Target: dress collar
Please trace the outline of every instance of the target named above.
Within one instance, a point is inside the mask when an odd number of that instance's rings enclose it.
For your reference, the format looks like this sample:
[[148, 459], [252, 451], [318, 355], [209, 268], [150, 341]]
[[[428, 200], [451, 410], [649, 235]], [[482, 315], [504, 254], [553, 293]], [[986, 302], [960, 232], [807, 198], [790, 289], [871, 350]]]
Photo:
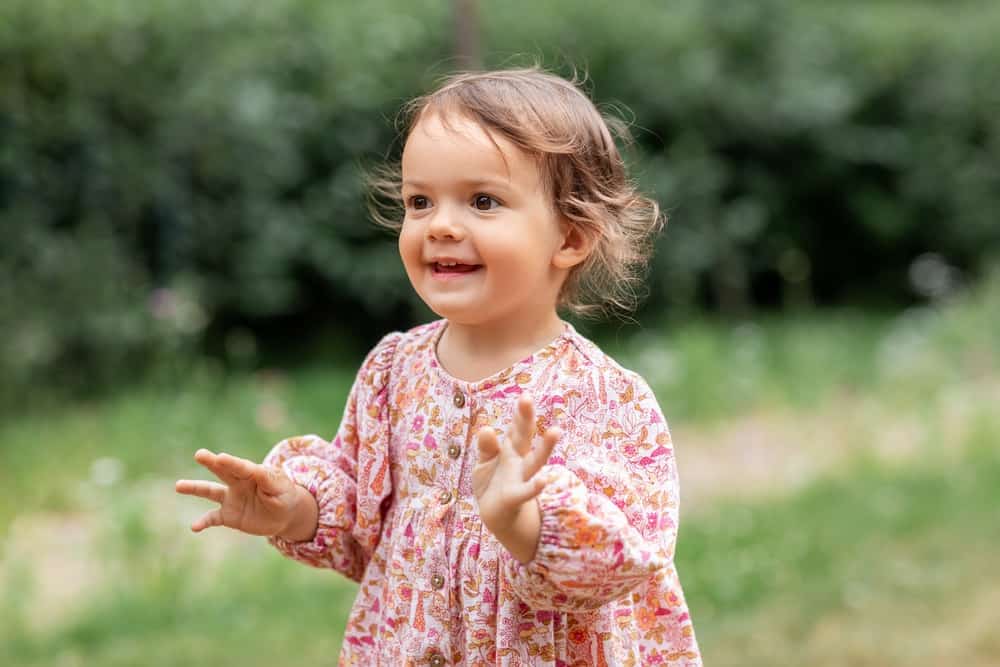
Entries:
[[443, 368], [437, 356], [437, 345], [447, 326], [447, 319], [442, 319], [434, 322], [427, 351], [429, 365], [434, 373], [442, 380], [452, 386], [468, 394], [472, 394], [496, 388], [502, 389], [511, 384], [526, 384], [518, 381], [518, 376], [530, 372], [540, 360], [556, 356], [560, 350], [578, 335], [574, 327], [569, 323], [564, 321], [563, 331], [558, 336], [542, 347], [508, 367], [479, 380], [467, 381], [455, 377]]

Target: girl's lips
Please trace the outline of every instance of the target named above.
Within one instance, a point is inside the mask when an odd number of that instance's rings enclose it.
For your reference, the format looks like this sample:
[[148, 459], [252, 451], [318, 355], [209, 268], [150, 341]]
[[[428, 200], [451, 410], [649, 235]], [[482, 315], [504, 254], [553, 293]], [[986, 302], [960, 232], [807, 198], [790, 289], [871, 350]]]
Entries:
[[483, 268], [482, 265], [473, 265], [459, 264], [452, 266], [445, 266], [438, 263], [432, 263], [430, 266], [433, 278], [440, 280], [451, 280], [478, 273]]

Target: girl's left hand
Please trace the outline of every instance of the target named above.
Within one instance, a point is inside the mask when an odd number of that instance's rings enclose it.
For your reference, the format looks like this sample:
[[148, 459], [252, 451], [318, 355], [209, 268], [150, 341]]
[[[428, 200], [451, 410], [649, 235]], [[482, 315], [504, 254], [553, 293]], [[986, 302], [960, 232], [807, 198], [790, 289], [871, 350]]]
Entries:
[[537, 496], [548, 482], [539, 472], [548, 460], [561, 435], [560, 428], [550, 428], [544, 433], [540, 446], [532, 449], [535, 415], [532, 399], [528, 394], [522, 394], [517, 401], [514, 421], [505, 438], [500, 441], [492, 428], [486, 427], [478, 432], [479, 460], [472, 473], [472, 486], [479, 508], [480, 515], [486, 526], [495, 533], [513, 525], [522, 507]]

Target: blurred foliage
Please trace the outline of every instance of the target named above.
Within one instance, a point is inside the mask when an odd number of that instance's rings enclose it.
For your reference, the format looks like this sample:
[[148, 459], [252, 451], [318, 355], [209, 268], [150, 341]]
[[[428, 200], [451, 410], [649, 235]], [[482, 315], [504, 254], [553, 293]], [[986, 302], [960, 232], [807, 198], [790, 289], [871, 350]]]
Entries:
[[[444, 53], [445, 6], [423, 3], [404, 3], [246, 2], [23, 2], [16, 0], [0, 6], [0, 218], [5, 240], [0, 249], [0, 313], [7, 333], [0, 372], [25, 381], [48, 369], [76, 368], [81, 384], [124, 373], [155, 350], [169, 353], [212, 332], [268, 317], [347, 307], [379, 319], [405, 299], [407, 286], [393, 245], [364, 219], [357, 165], [360, 156], [381, 154], [393, 139], [390, 111], [429, 83], [427, 65]], [[246, 348], [249, 327], [223, 340], [237, 356]]]
[[[358, 164], [379, 161], [394, 142], [392, 119], [401, 102], [424, 90], [451, 65], [451, 5], [443, 0], [348, 2], [230, 0], [206, 4], [187, 0], [6, 0], [0, 7], [0, 318], [6, 337], [0, 352], [0, 374], [8, 391], [45, 378], [96, 387], [182, 349], [209, 345], [233, 357], [250, 358], [271, 329], [307, 335], [303, 322], [333, 323], [364, 337], [425, 315], [408, 285], [391, 239], [367, 222]], [[589, 88], [601, 104], [626, 104], [636, 122], [638, 174], [673, 216], [651, 270], [649, 308], [708, 306], [735, 313], [750, 307], [855, 302], [901, 303], [944, 295], [965, 276], [978, 274], [1000, 238], [1000, 86], [1000, 5], [984, 2], [826, 3], [784, 0], [743, 3], [730, 0], [615, 3], [514, 1], [501, 12], [480, 12], [487, 65], [524, 64], [534, 57], [567, 74], [575, 63], [590, 72]]]
[[515, 22], [486, 21], [492, 43], [527, 50], [554, 42], [565, 60], [588, 68], [593, 96], [613, 110], [619, 102], [629, 107], [639, 144], [635, 167], [672, 217], [653, 265], [649, 306], [707, 304], [732, 313], [753, 304], [867, 303], [894, 304], [941, 296], [956, 285], [965, 270], [976, 274], [1000, 247], [1000, 227], [995, 221], [1000, 195], [1000, 89], [985, 82], [1000, 80], [1000, 57], [995, 36], [1000, 28], [1000, 10], [995, 3], [837, 3], [773, 0], [752, 3], [712, 0], [708, 2], [632, 3], [625, 12], [593, 1], [578, 9], [571, 23], [559, 9], [524, 8], [503, 16], [533, 16], [519, 31]]

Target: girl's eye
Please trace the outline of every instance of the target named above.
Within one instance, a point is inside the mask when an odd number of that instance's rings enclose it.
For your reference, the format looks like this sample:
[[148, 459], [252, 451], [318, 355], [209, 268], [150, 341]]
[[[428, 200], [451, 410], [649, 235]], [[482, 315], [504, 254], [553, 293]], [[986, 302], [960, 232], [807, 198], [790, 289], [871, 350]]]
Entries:
[[426, 196], [421, 196], [417, 195], [410, 198], [409, 202], [411, 207], [415, 209], [420, 210], [427, 208], [429, 205], [429, 201]]
[[484, 211], [488, 211], [500, 206], [500, 202], [491, 196], [483, 194], [480, 194], [475, 196], [473, 204], [477, 210]]

